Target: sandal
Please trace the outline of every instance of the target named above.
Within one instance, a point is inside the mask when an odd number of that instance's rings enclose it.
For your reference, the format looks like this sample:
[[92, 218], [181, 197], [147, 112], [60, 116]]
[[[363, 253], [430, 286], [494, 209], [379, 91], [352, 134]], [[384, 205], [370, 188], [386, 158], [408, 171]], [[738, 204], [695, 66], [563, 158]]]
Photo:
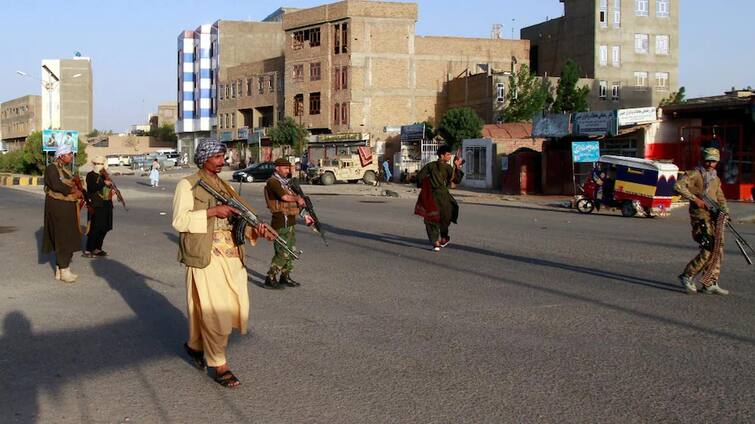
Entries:
[[91, 253], [95, 256], [102, 257], [103, 257], [108, 255], [107, 252], [100, 250], [100, 251]]
[[195, 367], [199, 370], [203, 370], [206, 366], [206, 362], [204, 358], [204, 355], [202, 351], [197, 351], [190, 348], [187, 343], [184, 343], [183, 347], [192, 360]]
[[85, 251], [82, 253], [82, 257], [87, 258], [94, 258], [94, 254], [89, 251]]
[[226, 388], [232, 389], [237, 387], [241, 384], [239, 379], [229, 370], [228, 370], [223, 373], [219, 375], [215, 374], [214, 381]]

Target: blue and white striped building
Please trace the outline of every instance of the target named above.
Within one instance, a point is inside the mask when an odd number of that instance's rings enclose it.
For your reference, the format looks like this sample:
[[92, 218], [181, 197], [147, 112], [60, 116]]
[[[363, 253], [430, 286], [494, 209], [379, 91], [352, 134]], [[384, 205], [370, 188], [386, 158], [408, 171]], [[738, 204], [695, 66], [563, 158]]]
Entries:
[[191, 156], [199, 139], [213, 136], [213, 128], [215, 124], [217, 104], [215, 95], [218, 70], [218, 29], [217, 24], [203, 24], [194, 31], [188, 30], [183, 32], [178, 36], [177, 73], [177, 93], [178, 115], [176, 125], [176, 132], [179, 138], [179, 151], [187, 151]]

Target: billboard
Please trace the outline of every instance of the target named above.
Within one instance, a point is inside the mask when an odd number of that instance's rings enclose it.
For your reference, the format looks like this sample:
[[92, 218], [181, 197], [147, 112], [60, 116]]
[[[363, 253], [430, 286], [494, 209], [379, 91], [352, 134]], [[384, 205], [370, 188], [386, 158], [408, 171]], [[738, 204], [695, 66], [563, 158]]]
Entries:
[[65, 144], [69, 145], [74, 153], [78, 153], [78, 148], [79, 132], [72, 130], [43, 130], [42, 139], [42, 148], [43, 152], [55, 152], [60, 144]]
[[576, 142], [572, 142], [572, 155], [573, 163], [596, 162], [600, 157], [599, 141], [594, 141]]
[[565, 137], [570, 134], [569, 131], [570, 116], [567, 114], [537, 114], [533, 120], [533, 126], [532, 137], [549, 137], [556, 138]]
[[642, 108], [619, 109], [617, 113], [618, 117], [618, 126], [627, 126], [655, 122], [657, 119], [657, 109], [654, 107], [646, 107]]
[[573, 121], [573, 135], [596, 136], [612, 136], [618, 133], [617, 111], [584, 112], [574, 113], [572, 117]]

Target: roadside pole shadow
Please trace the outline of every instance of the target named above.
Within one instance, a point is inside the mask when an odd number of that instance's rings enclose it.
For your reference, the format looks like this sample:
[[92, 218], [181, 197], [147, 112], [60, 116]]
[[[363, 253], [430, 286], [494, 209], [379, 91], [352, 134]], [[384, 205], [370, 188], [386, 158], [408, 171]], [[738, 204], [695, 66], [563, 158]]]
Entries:
[[37, 258], [38, 264], [48, 264], [53, 272], [55, 271], [56, 262], [54, 252], [44, 253], [42, 252], [44, 241], [43, 243], [44, 235], [44, 226], [41, 226], [35, 233], [35, 237], [37, 245]]
[[368, 240], [372, 240], [403, 247], [420, 248], [426, 248], [429, 244], [426, 238], [416, 238], [383, 233], [379, 234], [375, 233], [370, 233], [338, 227], [328, 224], [323, 224], [323, 227], [326, 232], [326, 238], [328, 233], [336, 234], [348, 237], [360, 238]]

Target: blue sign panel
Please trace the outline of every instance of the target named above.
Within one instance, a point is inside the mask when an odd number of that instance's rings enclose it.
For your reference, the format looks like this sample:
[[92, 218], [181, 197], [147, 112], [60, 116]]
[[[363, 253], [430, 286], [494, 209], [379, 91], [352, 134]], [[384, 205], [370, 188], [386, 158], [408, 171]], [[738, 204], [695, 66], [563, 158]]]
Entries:
[[55, 152], [60, 144], [66, 144], [70, 146], [73, 153], [77, 153], [78, 147], [79, 132], [71, 130], [43, 130], [42, 139], [42, 147], [44, 152]]
[[574, 163], [591, 162], [595, 162], [599, 160], [600, 156], [599, 141], [589, 141], [587, 142], [572, 142], [572, 157]]

